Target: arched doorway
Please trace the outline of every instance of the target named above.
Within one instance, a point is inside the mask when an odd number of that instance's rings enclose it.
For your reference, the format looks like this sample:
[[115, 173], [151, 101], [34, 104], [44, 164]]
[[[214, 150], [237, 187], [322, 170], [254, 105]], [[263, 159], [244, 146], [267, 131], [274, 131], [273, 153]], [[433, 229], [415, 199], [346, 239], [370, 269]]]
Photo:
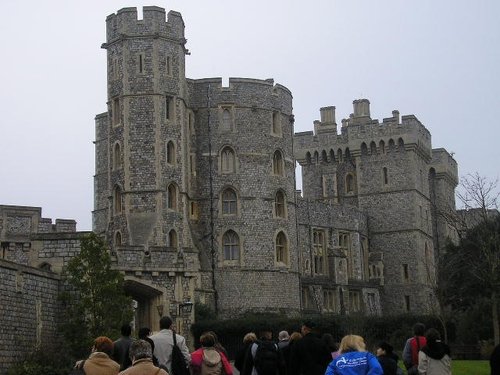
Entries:
[[164, 308], [163, 291], [149, 282], [135, 278], [127, 277], [124, 282], [124, 288], [127, 295], [131, 296], [136, 303], [134, 305], [135, 309], [134, 322], [135, 329], [138, 329], [142, 327], [148, 327], [153, 331], [159, 330], [159, 320], [163, 313]]

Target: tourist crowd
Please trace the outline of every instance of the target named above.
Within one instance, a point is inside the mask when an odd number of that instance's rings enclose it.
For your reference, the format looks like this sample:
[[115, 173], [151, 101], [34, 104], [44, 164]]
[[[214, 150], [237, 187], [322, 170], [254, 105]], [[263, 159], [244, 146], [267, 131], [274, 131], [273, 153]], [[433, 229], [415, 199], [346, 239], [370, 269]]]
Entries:
[[[393, 346], [385, 341], [378, 344], [374, 355], [367, 350], [363, 337], [351, 334], [343, 337], [338, 344], [330, 333], [320, 335], [314, 322], [308, 320], [302, 324], [300, 331], [291, 333], [284, 331], [279, 332], [278, 340], [273, 340], [273, 331], [271, 327], [259, 329], [258, 334], [251, 332], [244, 336], [242, 348], [235, 355], [234, 366], [241, 375], [401, 375], [451, 375], [451, 359], [449, 347], [441, 341], [439, 333], [434, 327], [426, 330], [424, 324], [418, 323], [414, 326], [414, 335], [407, 340], [403, 350], [402, 359], [406, 372], [398, 364], [399, 357], [394, 353]], [[122, 336], [114, 342], [105, 336], [96, 338], [89, 358], [76, 362], [73, 374], [93, 375], [233, 375], [233, 367], [229, 361], [227, 352], [218, 339], [217, 335], [211, 331], [203, 333], [199, 338], [200, 348], [190, 354], [184, 337], [176, 333], [172, 326], [171, 317], [163, 317], [160, 321], [160, 332], [151, 335], [149, 328], [139, 329], [137, 341], [131, 338], [131, 325], [124, 325], [121, 330]], [[500, 350], [497, 346], [491, 358], [491, 375], [500, 375], [499, 368]]]

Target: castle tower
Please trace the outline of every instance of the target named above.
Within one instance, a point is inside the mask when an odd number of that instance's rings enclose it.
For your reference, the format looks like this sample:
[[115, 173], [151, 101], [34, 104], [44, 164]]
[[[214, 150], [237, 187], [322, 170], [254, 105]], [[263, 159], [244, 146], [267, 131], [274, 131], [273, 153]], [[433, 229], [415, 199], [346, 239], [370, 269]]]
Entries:
[[291, 314], [300, 310], [297, 249], [294, 195], [295, 191], [294, 164], [292, 145], [293, 124], [292, 109], [292, 96], [288, 89], [269, 80], [230, 78], [228, 87], [222, 87], [221, 79], [190, 80], [191, 104], [196, 114], [194, 126], [195, 141], [192, 148], [195, 152], [196, 167], [193, 171], [193, 182], [190, 194], [197, 205], [197, 216], [193, 223], [193, 232], [199, 245], [204, 279], [208, 279], [214, 270], [214, 279], [205, 285], [213, 285], [217, 291], [216, 302], [221, 316], [229, 316], [247, 311], [280, 312]]
[[[435, 278], [435, 231], [432, 224], [434, 219], [430, 192], [434, 189], [429, 184], [429, 177], [433, 170], [445, 169], [438, 156], [432, 169], [433, 155], [429, 131], [412, 115], [399, 117], [399, 111], [393, 111], [392, 116], [380, 122], [370, 117], [369, 101], [365, 99], [353, 101], [354, 111], [347, 120], [342, 120], [341, 133], [331, 132], [322, 132], [323, 121], [315, 122], [315, 131], [295, 134], [295, 154], [303, 169], [303, 182], [304, 198], [327, 202], [342, 211], [342, 205], [354, 205], [367, 215], [369, 242], [369, 277], [380, 282], [383, 313], [432, 312], [435, 300], [433, 294]], [[445, 181], [450, 181], [445, 187], [442, 182], [446, 173], [440, 173], [441, 179], [434, 184], [442, 195], [439, 199], [453, 197], [453, 166], [446, 169], [451, 177]]]
[[136, 8], [124, 8], [106, 18], [106, 41], [102, 46], [107, 52], [108, 80], [108, 111], [96, 117], [96, 147], [95, 206], [93, 214], [93, 230], [107, 236], [117, 268], [124, 271], [131, 295], [140, 303], [142, 322], [154, 327], [158, 313], [176, 315], [178, 304], [194, 298], [194, 278], [189, 272], [197, 271], [197, 256], [194, 251], [189, 231], [187, 198], [188, 144], [186, 125], [189, 115], [186, 106], [185, 56], [184, 24], [180, 13], [169, 11], [167, 21], [165, 10], [157, 7], [143, 7], [143, 20], [138, 20]]

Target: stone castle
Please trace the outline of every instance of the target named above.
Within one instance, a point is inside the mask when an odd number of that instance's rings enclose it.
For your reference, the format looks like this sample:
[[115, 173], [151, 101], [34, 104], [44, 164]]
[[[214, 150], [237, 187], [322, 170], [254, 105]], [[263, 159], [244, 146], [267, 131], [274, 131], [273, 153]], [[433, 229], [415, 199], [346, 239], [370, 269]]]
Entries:
[[[354, 100], [353, 113], [338, 126], [334, 107], [320, 108], [320, 120], [314, 122], [314, 131], [295, 133], [291, 91], [271, 80], [231, 78], [226, 88], [220, 78], [192, 80], [185, 77], [186, 42], [181, 14], [156, 7], [143, 7], [143, 19], [138, 21], [136, 8], [125, 8], [107, 17], [106, 42], [101, 46], [107, 51], [107, 111], [96, 116], [93, 230], [107, 239], [114, 266], [125, 274], [127, 292], [137, 301], [136, 324], [158, 328], [158, 316], [166, 313], [178, 318], [185, 303], [208, 306], [224, 318], [250, 311], [297, 314], [387, 314], [431, 312], [434, 305], [435, 259], [451, 230], [435, 211], [454, 208], [454, 190], [458, 181], [456, 162], [444, 148], [432, 149], [430, 132], [413, 115], [401, 116], [397, 110], [381, 122], [371, 118], [369, 100]], [[39, 208], [0, 205], [1, 274], [13, 288], [9, 297], [15, 302], [27, 274], [56, 280], [66, 261], [77, 252], [82, 232], [76, 232], [73, 221], [43, 219]], [[295, 162], [302, 166], [303, 192], [295, 191]], [[194, 316], [193, 311], [178, 319], [181, 331], [186, 331]], [[44, 303], [34, 294], [32, 306], [43, 316]]]

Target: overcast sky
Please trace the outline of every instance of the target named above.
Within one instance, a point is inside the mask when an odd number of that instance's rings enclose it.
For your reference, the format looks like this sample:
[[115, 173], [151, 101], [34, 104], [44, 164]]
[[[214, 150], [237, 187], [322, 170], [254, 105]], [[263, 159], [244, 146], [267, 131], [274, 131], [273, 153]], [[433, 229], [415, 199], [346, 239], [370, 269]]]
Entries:
[[307, 2], [295, 0], [184, 0], [148, 2], [108, 0], [3, 0], [0, 27], [1, 58], [0, 63], [0, 177], [0, 204], [40, 206], [44, 217], [76, 219], [78, 231], [91, 229], [91, 211], [93, 207], [94, 141], [94, 116], [106, 110], [106, 53], [100, 46], [105, 40], [105, 17], [124, 7], [154, 5], [181, 12], [186, 26], [187, 47], [191, 53], [186, 60], [188, 78], [224, 77], [272, 78], [292, 91], [294, 97], [295, 131], [312, 130], [314, 120], [319, 118], [319, 107], [333, 105], [337, 106], [337, 123], [352, 112], [352, 100], [359, 98], [369, 98], [372, 118], [391, 117], [391, 110], [398, 109], [402, 115], [413, 114], [431, 131], [433, 147], [444, 147], [455, 155], [461, 176], [476, 172], [494, 179], [498, 177], [500, 119], [500, 0], [312, 0]]

